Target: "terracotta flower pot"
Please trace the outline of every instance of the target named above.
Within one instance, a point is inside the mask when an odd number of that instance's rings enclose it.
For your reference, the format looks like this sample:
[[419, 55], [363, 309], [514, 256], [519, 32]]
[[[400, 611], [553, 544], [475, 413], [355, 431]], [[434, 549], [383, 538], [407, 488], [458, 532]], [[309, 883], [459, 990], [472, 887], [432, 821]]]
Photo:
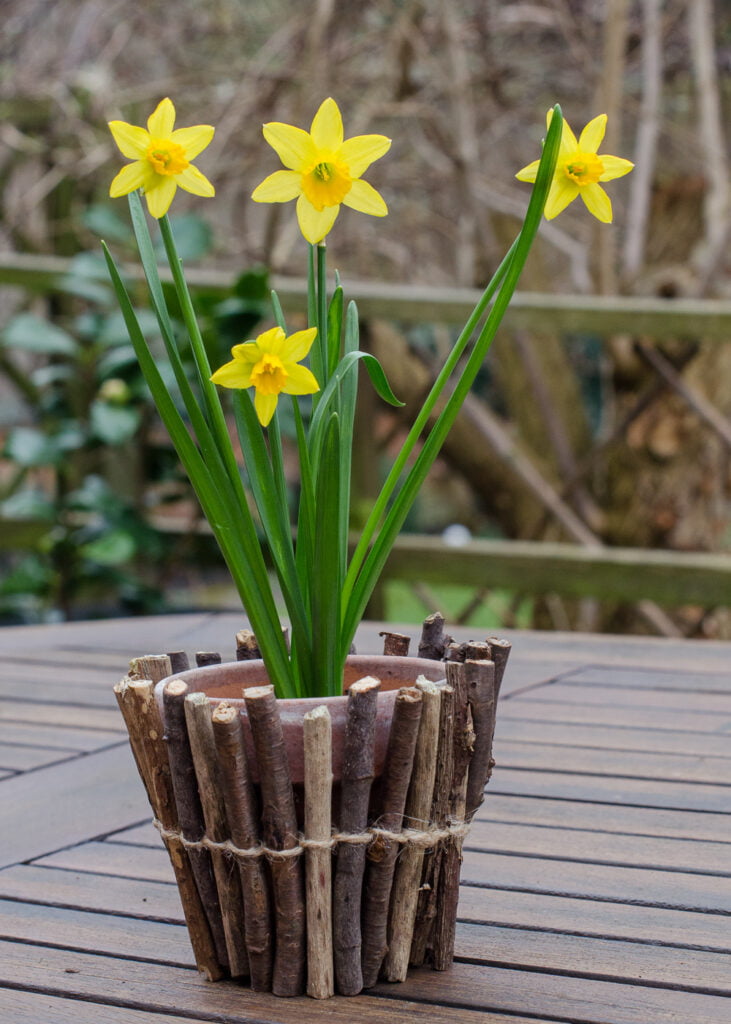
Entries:
[[[344, 692], [354, 682], [367, 676], [373, 676], [381, 681], [381, 691], [379, 695], [375, 755], [375, 776], [380, 776], [384, 764], [390, 726], [396, 695], [400, 688], [411, 686], [420, 675], [431, 681], [442, 680], [446, 674], [443, 663], [418, 658], [358, 655], [352, 655], [347, 659], [344, 678]], [[255, 783], [260, 781], [242, 690], [268, 683], [267, 671], [262, 660], [253, 660], [220, 664], [187, 670], [163, 680], [156, 686], [156, 698], [162, 713], [162, 692], [172, 678], [187, 682], [189, 692], [205, 692], [213, 709], [223, 700], [239, 709], [243, 720], [250, 775]], [[295, 786], [300, 786], [304, 778], [304, 759], [302, 729], [304, 715], [317, 706], [326, 705], [332, 720], [332, 761], [333, 777], [337, 782], [341, 773], [347, 702], [347, 695], [328, 697], [281, 699], [278, 703], [288, 757], [291, 780]]]

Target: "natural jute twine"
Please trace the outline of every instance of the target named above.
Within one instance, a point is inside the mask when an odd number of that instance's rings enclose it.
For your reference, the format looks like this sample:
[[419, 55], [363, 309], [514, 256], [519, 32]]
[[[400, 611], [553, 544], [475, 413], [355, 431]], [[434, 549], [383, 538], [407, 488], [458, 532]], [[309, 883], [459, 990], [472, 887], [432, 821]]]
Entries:
[[276, 850], [260, 844], [247, 848], [239, 848], [231, 840], [215, 841], [206, 836], [194, 841], [187, 838], [178, 830], [167, 828], [155, 817], [152, 823], [164, 839], [178, 841], [186, 849], [204, 849], [221, 851], [238, 859], [244, 859], [265, 857], [275, 860], [292, 858], [300, 855], [308, 849], [333, 849], [340, 844], [365, 845], [381, 840], [426, 850], [451, 837], [464, 838], [470, 827], [468, 822], [458, 821], [441, 828], [429, 825], [425, 828], [409, 827], [397, 832], [381, 828], [375, 825], [360, 833], [333, 833], [329, 839], [323, 840], [307, 839], [301, 835], [297, 835], [297, 845], [288, 849]]

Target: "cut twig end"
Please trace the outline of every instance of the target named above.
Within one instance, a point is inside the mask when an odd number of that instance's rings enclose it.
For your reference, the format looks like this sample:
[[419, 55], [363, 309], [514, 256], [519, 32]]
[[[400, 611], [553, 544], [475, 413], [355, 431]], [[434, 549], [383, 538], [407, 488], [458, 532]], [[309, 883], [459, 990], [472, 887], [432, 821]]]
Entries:
[[174, 680], [164, 686], [164, 694], [173, 697], [179, 697], [188, 693], [188, 684], [182, 680]]
[[367, 693], [379, 689], [381, 684], [379, 679], [369, 676], [367, 676], [353, 683], [349, 688], [348, 693], [356, 696], [360, 694]]

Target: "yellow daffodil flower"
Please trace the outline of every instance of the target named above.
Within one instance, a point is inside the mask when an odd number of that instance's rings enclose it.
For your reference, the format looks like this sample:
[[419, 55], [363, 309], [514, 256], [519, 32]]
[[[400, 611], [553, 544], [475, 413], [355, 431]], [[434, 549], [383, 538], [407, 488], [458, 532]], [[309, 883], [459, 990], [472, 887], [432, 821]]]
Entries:
[[150, 214], [158, 219], [167, 213], [178, 186], [193, 194], [206, 197], [213, 197], [216, 191], [210, 181], [190, 162], [206, 148], [212, 139], [215, 129], [207, 124], [174, 130], [175, 107], [169, 98], [164, 98], [147, 120], [147, 130], [121, 121], [110, 121], [109, 127], [117, 145], [124, 156], [135, 161], [123, 168], [112, 181], [109, 194], [112, 198], [125, 195], [137, 189], [143, 189]]
[[264, 137], [275, 150], [286, 168], [269, 175], [255, 190], [252, 197], [256, 202], [286, 202], [297, 198], [297, 215], [300, 228], [306, 240], [313, 244], [320, 242], [331, 229], [342, 205], [375, 216], [385, 216], [388, 212], [386, 204], [380, 194], [360, 177], [372, 163], [390, 149], [391, 140], [382, 135], [363, 135], [344, 140], [341, 114], [335, 101], [329, 97], [321, 105], [312, 121], [310, 132], [287, 124], [273, 122], [263, 125]]
[[237, 345], [232, 350], [233, 360], [220, 367], [210, 378], [214, 383], [229, 388], [255, 388], [255, 410], [262, 426], [268, 425], [275, 411], [280, 393], [295, 395], [313, 394], [319, 390], [318, 382], [310, 370], [297, 364], [308, 354], [317, 332], [315, 328], [299, 331], [287, 337], [281, 328], [275, 327], [259, 335], [256, 340]]
[[[567, 122], [563, 121], [559, 155], [544, 211], [547, 219], [553, 219], [577, 197], [581, 197], [588, 210], [599, 220], [605, 223], [612, 222], [612, 208], [610, 198], [599, 183], [623, 176], [631, 171], [634, 164], [626, 159], [596, 153], [605, 135], [607, 116], [603, 114], [591, 120], [582, 131], [578, 141]], [[537, 159], [517, 173], [516, 177], [521, 181], [535, 182], [539, 163]], [[553, 111], [548, 111], [547, 122], [549, 126]]]

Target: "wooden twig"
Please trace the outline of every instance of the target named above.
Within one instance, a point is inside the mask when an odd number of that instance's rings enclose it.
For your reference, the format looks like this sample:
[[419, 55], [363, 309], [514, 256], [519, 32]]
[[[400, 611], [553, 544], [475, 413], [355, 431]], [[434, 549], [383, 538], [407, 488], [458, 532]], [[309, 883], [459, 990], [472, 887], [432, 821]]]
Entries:
[[126, 678], [114, 687], [115, 695], [126, 724], [134, 757], [154, 814], [165, 830], [174, 834], [163, 837], [176, 877], [189, 936], [198, 968], [209, 980], [218, 980], [226, 971], [219, 961], [208, 920], [200, 898], [188, 855], [180, 839], [175, 836], [179, 831], [175, 801], [170, 780], [167, 752], [163, 739], [163, 728], [154, 698], [152, 681], [145, 681], [142, 688], [137, 689], [137, 682]]
[[[259, 844], [258, 808], [247, 764], [240, 711], [223, 701], [213, 712], [212, 722], [230, 837], [234, 845], [241, 850], [255, 849]], [[271, 918], [271, 902], [266, 866], [260, 856], [239, 857], [239, 868], [245, 912], [244, 917], [245, 939], [249, 962], [252, 990], [263, 992], [271, 990], [273, 956]]]
[[[192, 692], [185, 697], [185, 716], [208, 838], [215, 843], [223, 843], [229, 838], [227, 820], [219, 775], [208, 696], [201, 692]], [[244, 936], [244, 908], [239, 875], [230, 857], [221, 850], [213, 848], [211, 854], [221, 910], [231, 973], [235, 977], [249, 975], [249, 965]]]
[[469, 766], [465, 802], [465, 819], [470, 820], [484, 799], [484, 790], [490, 771], [497, 699], [495, 665], [492, 661], [470, 659], [465, 662], [467, 685], [467, 693], [475, 736], [472, 755]]
[[[423, 847], [406, 844], [398, 861], [392, 892], [389, 925], [389, 948], [384, 961], [384, 975], [390, 981], [400, 981], [405, 979], [408, 968], [416, 915], [424, 854]], [[422, 712], [414, 760], [413, 774], [406, 805], [407, 822], [423, 828], [427, 824], [432, 805], [436, 765], [434, 754], [438, 743], [440, 716], [441, 690], [437, 684], [421, 679], [416, 682], [422, 693]]]
[[444, 635], [444, 616], [438, 612], [434, 612], [424, 620], [418, 651], [418, 657], [441, 661], [445, 648], [452, 639]]
[[[396, 697], [382, 781], [381, 813], [377, 823], [384, 831], [393, 832], [401, 830], [406, 801], [412, 770], [422, 708], [422, 694], [416, 687], [401, 689]], [[400, 847], [397, 842], [378, 834], [367, 850], [366, 880], [364, 892], [362, 961], [363, 987], [368, 988], [376, 984], [383, 960], [388, 948], [388, 911], [396, 860]]]
[[167, 652], [167, 657], [169, 658], [172, 674], [176, 674], [180, 672], [185, 671], [189, 668], [189, 661], [187, 653], [184, 651], [174, 651], [170, 652]]
[[[370, 792], [374, 774], [374, 744], [379, 680], [366, 676], [349, 687], [342, 775], [340, 833], [361, 834], [367, 826]], [[363, 843], [351, 844], [346, 841], [339, 843], [333, 893], [333, 927], [336, 988], [342, 995], [355, 995], [363, 989], [361, 960], [361, 906], [366, 847]]]
[[203, 667], [222, 663], [222, 658], [220, 653], [216, 652], [199, 651], [195, 653], [196, 667]]
[[306, 848], [307, 940], [307, 994], [315, 999], [328, 998], [334, 994], [334, 970], [332, 924], [332, 851], [328, 844], [332, 833], [332, 731], [330, 715], [325, 706], [320, 706], [304, 715], [304, 777], [305, 791], [304, 832], [306, 840], [323, 845]]
[[282, 857], [270, 856], [270, 863], [273, 891], [275, 927], [275, 953], [271, 991], [278, 996], [302, 995], [305, 985], [306, 938], [305, 929], [304, 876], [300, 854], [286, 856], [286, 851], [295, 849], [298, 845], [296, 815], [293, 791], [277, 703], [272, 685], [247, 688], [244, 695], [253, 738], [261, 787], [262, 817], [262, 836], [264, 843], [270, 850], [285, 853]]
[[[205, 836], [205, 824], [187, 728], [184, 701], [189, 689], [183, 680], [172, 680], [163, 689], [163, 709], [165, 733], [170, 765], [171, 778], [176, 804], [180, 831], [187, 841], [198, 844]], [[228, 967], [228, 955], [219, 899], [210, 851], [206, 848], [188, 847], [188, 854], [200, 896], [211, 930], [220, 962]]]
[[378, 635], [384, 638], [383, 649], [384, 656], [408, 656], [411, 638], [408, 635], [394, 632], [382, 631]]
[[167, 655], [163, 654], [151, 655], [147, 654], [130, 660], [130, 675], [145, 680], [149, 680], [156, 684], [172, 673], [171, 661]]
[[490, 646], [490, 658], [495, 664], [496, 699], [499, 693], [506, 667], [512, 648], [511, 642], [505, 639], [495, 637], [491, 637], [487, 639]]
[[[454, 762], [454, 690], [450, 684], [441, 686], [441, 699], [439, 729], [436, 756], [435, 783], [430, 818], [435, 827], [442, 828], [448, 826]], [[420, 966], [425, 962], [437, 909], [438, 884], [445, 845], [442, 841], [425, 860], [425, 869], [423, 873], [409, 963], [413, 966]]]
[[253, 660], [261, 659], [261, 653], [254, 633], [251, 630], [245, 629], [236, 633], [236, 661]]
[[[473, 747], [474, 736], [468, 699], [468, 664], [447, 663], [447, 681], [454, 691], [453, 768], [451, 789], [449, 799], [449, 821], [460, 824], [465, 818], [466, 790], [469, 765]], [[445, 842], [438, 882], [436, 901], [437, 910], [432, 935], [433, 965], [436, 970], [446, 970], [453, 961], [457, 905], [459, 892], [459, 880], [462, 855], [462, 838], [451, 835]]]

